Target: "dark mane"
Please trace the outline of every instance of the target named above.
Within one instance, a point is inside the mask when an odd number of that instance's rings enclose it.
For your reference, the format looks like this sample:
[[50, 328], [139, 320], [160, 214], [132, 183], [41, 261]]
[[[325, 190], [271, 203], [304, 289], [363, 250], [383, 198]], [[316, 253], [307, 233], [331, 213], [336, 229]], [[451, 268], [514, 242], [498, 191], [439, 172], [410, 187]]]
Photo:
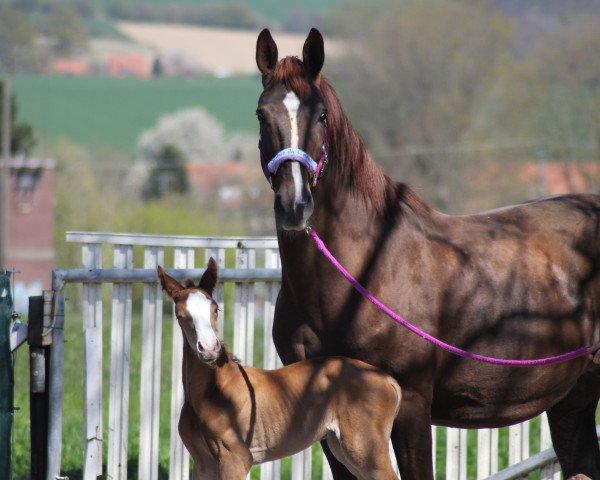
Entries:
[[222, 341], [221, 346], [221, 353], [215, 364], [220, 367], [227, 363], [231, 361], [232, 362], [241, 365], [240, 360], [231, 353], [226, 345]]
[[407, 184], [396, 182], [383, 172], [370, 153], [362, 138], [352, 125], [333, 87], [325, 77], [320, 76], [319, 89], [323, 97], [328, 110], [330, 142], [331, 146], [332, 168], [337, 170], [336, 174], [350, 182], [353, 191], [357, 192], [363, 196], [365, 200], [371, 203], [378, 213], [384, 215], [393, 214], [401, 202], [406, 204], [417, 213], [424, 213], [432, 210]]

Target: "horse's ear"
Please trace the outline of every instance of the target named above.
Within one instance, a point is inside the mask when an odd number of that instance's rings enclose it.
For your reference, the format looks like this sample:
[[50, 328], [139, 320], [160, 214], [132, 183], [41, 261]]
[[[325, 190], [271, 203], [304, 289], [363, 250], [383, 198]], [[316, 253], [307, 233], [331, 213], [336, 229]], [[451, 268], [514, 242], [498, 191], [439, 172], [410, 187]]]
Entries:
[[256, 51], [256, 61], [258, 68], [262, 74], [264, 76], [271, 74], [276, 65], [278, 58], [278, 51], [277, 46], [271, 35], [269, 30], [265, 28], [260, 33], [257, 40]]
[[324, 50], [324, 41], [320, 32], [316, 29], [312, 27], [303, 47], [303, 63], [305, 68], [311, 77], [314, 79], [318, 76], [323, 66], [325, 57]]
[[201, 278], [198, 286], [212, 296], [217, 280], [218, 275], [217, 268], [217, 263], [211, 256], [208, 262], [206, 271], [204, 273]]
[[183, 286], [176, 280], [167, 274], [161, 266], [158, 266], [157, 269], [158, 276], [160, 280], [163, 289], [172, 299], [176, 293], [183, 289]]

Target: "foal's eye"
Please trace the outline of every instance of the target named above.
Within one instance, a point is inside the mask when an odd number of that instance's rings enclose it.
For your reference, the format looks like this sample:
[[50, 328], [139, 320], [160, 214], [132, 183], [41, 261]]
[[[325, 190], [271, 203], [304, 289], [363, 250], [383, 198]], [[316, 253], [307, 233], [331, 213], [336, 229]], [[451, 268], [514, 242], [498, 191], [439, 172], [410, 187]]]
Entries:
[[319, 121], [321, 122], [325, 122], [327, 120], [327, 116], [328, 114], [327, 110], [323, 110], [323, 111], [319, 117]]

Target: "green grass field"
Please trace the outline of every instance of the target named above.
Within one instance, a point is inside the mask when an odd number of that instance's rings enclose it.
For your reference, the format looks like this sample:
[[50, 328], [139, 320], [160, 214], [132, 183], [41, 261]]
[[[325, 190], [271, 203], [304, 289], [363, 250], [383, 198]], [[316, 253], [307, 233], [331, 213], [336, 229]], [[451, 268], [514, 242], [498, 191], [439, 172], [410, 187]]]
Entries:
[[154, 126], [160, 116], [182, 109], [201, 106], [221, 121], [229, 132], [238, 130], [257, 131], [257, 125], [254, 113], [261, 88], [259, 77], [183, 79], [157, 79], [149, 80], [90, 77], [84, 78], [49, 76], [18, 75], [12, 78], [13, 90], [17, 98], [18, 120], [30, 122], [38, 136], [56, 139], [63, 138], [97, 151], [118, 151], [128, 154], [133, 154], [139, 133]]

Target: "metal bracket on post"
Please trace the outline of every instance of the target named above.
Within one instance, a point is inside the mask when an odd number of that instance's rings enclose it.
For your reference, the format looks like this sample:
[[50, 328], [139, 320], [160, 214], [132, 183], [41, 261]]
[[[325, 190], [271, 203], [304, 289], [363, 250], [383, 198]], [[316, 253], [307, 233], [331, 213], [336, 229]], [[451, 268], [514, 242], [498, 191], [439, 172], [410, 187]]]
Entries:
[[53, 291], [44, 291], [42, 296], [38, 296], [30, 297], [29, 308], [28, 342], [31, 347], [46, 347], [52, 345], [53, 335], [53, 322], [52, 315]]

